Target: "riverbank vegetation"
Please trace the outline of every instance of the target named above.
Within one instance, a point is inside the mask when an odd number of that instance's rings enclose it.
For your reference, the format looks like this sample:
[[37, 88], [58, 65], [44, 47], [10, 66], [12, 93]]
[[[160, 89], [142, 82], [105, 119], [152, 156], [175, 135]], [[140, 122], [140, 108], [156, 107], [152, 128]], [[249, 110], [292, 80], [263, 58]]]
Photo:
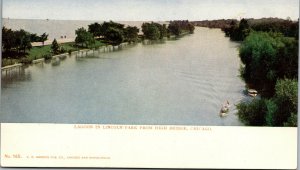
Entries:
[[231, 40], [243, 41], [240, 47], [240, 57], [243, 64], [241, 67], [241, 76], [249, 88], [253, 88], [257, 90], [261, 96], [260, 98], [256, 98], [249, 102], [241, 103], [237, 105], [239, 118], [247, 125], [260, 126], [297, 126], [297, 114], [298, 92], [298, 26], [298, 22], [286, 21], [272, 24], [261, 22], [255, 24], [249, 25], [247, 19], [242, 19], [237, 25], [233, 24], [230, 28], [224, 30], [227, 36], [230, 36]]
[[222, 29], [225, 33], [225, 34], [231, 38], [231, 40], [238, 41], [242, 41], [249, 35], [250, 31], [254, 31], [273, 32], [277, 32], [282, 34], [287, 37], [293, 37], [298, 40], [298, 35], [299, 23], [298, 21], [294, 21], [275, 18], [264, 18], [262, 19], [241, 19], [241, 22], [233, 21], [228, 25], [222, 28]]
[[88, 28], [88, 32], [92, 34], [93, 37], [97, 40], [101, 40], [106, 43], [108, 44], [117, 45], [121, 44], [123, 42], [137, 42], [138, 40], [138, 36], [139, 30], [137, 27], [133, 26], [128, 26], [126, 27], [122, 24], [111, 21], [107, 22], [103, 22], [102, 24], [96, 23], [98, 22], [89, 25]]
[[[42, 58], [51, 59], [51, 56], [67, 52], [70, 53], [77, 50], [86, 48], [91, 49], [96, 49], [105, 45], [118, 45], [124, 42], [132, 43], [140, 41], [144, 39], [156, 40], [173, 35], [178, 36], [187, 32], [189, 33], [193, 33], [194, 27], [189, 21], [171, 21], [168, 28], [166, 24], [161, 24], [153, 22], [149, 23], [143, 23], [142, 28], [143, 35], [139, 35], [140, 30], [135, 26], [126, 26], [122, 24], [111, 21], [107, 22], [100, 24], [96, 22], [88, 25], [88, 30], [82, 27], [75, 30], [75, 36], [76, 34], [75, 42], [65, 43], [60, 44], [55, 40], [49, 45], [44, 45], [44, 43], [48, 38], [48, 34], [44, 33], [40, 36], [28, 32], [22, 29], [14, 31], [3, 27], [2, 30], [3, 39], [2, 44], [2, 66], [10, 65], [16, 63], [30, 64], [33, 60]], [[42, 42], [42, 46], [32, 46], [32, 42]]]
[[170, 21], [168, 26], [168, 28], [166, 24], [161, 24], [153, 22], [149, 23], [143, 23], [142, 27], [142, 31], [144, 36], [143, 38], [145, 39], [154, 40], [164, 39], [163, 38], [172, 36], [172, 35], [177, 37], [185, 34], [190, 33], [190, 34], [194, 33], [194, 29], [195, 29], [194, 25], [187, 20], [178, 20], [174, 21]]

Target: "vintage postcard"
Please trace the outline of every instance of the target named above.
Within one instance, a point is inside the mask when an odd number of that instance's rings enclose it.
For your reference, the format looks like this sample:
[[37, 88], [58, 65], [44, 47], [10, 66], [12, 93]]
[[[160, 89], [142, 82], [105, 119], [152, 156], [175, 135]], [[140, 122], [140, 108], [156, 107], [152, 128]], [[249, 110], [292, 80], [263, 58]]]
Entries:
[[152, 0], [2, 0], [1, 67], [1, 93], [0, 112], [1, 134], [1, 167], [82, 167], [137, 168], [227, 168], [293, 169], [297, 168], [298, 79], [299, 1], [295, 0]]

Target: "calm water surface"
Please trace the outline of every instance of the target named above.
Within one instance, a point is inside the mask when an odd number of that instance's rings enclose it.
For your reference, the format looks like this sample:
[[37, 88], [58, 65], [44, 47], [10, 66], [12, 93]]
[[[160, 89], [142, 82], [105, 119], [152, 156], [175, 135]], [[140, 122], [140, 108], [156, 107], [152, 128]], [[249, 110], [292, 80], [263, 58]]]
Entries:
[[174, 41], [167, 41], [163, 43], [147, 45], [141, 43], [116, 52], [97, 54], [98, 58], [78, 58], [69, 55], [58, 67], [47, 63], [30, 66], [8, 77], [2, 72], [1, 103], [1, 111], [0, 118], [1, 122], [37, 122], [60, 123], [85, 123], [142, 124], [204, 125], [242, 125], [235, 114], [236, 110], [233, 105], [228, 116], [223, 118], [219, 117], [219, 111], [223, 102], [228, 99], [232, 104], [245, 97], [243, 94], [244, 84], [238, 76], [240, 63], [237, 50], [238, 44], [230, 41], [219, 29], [196, 28], [195, 33]]

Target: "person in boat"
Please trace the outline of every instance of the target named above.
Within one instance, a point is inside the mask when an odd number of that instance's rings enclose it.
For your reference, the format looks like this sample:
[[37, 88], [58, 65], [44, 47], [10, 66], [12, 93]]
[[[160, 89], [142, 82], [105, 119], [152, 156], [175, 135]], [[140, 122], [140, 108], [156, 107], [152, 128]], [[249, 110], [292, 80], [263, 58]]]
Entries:
[[228, 99], [223, 105], [221, 109], [221, 113], [222, 115], [228, 112], [229, 110], [230, 105]]

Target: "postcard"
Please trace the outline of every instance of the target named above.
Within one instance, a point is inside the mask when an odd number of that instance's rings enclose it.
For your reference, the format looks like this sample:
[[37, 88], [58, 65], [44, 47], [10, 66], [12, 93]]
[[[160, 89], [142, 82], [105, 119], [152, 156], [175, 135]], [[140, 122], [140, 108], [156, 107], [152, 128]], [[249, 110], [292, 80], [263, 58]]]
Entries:
[[174, 168], [295, 169], [297, 165], [298, 80], [299, 0], [238, 1], [232, 0], [156, 0], [152, 1], [128, 0], [46, 0], [42, 1], [30, 0], [3, 0], [2, 5], [0, 122], [1, 126], [1, 167], [65, 167], [152, 168]]

